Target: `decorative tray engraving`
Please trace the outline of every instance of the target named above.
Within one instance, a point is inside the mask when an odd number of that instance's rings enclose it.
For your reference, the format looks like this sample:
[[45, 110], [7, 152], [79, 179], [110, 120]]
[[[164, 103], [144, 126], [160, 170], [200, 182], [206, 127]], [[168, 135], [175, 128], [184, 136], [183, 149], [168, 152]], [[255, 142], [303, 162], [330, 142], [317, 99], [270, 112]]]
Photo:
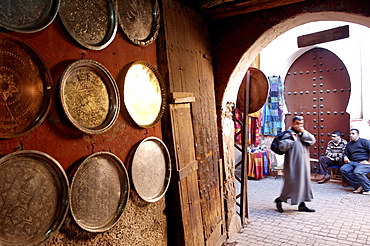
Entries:
[[69, 185], [67, 177], [63, 169], [58, 162], [47, 154], [37, 151], [19, 151], [7, 155], [0, 159], [0, 245], [40, 245], [53, 236], [56, 231], [58, 231], [64, 220], [68, 210]]
[[59, 16], [64, 26], [73, 39], [86, 48], [93, 50], [101, 50], [108, 46], [113, 40], [116, 34], [118, 23], [116, 12], [116, 6], [113, 0], [63, 0], [60, 5]]
[[1, 63], [0, 70], [0, 138], [11, 138], [20, 136], [32, 130], [41, 124], [46, 117], [51, 105], [51, 90], [52, 78], [50, 72], [41, 58], [32, 47], [19, 39], [9, 35], [0, 34], [0, 59]]
[[102, 232], [107, 230], [114, 226], [121, 216], [124, 210], [128, 200], [130, 190], [128, 176], [126, 169], [120, 159], [116, 156], [108, 152], [98, 152], [87, 157], [81, 164], [74, 175], [71, 186], [71, 190], [70, 203], [72, 215], [79, 226], [83, 229], [92, 232]]
[[167, 190], [169, 185], [171, 174], [171, 167], [170, 156], [167, 148], [163, 142], [159, 138], [153, 137], [149, 137], [145, 139], [138, 145], [132, 158], [131, 175], [134, 186], [137, 192], [142, 199], [149, 202], [155, 202], [162, 198]]
[[154, 42], [158, 34], [160, 26], [160, 12], [158, 2], [157, 0], [117, 0], [119, 21], [121, 27], [124, 32], [129, 39], [131, 41], [135, 44], [142, 46], [146, 46]]
[[124, 103], [130, 115], [137, 124], [141, 127], [146, 128], [154, 126], [162, 117], [166, 106], [165, 87], [160, 75], [158, 71], [151, 65], [143, 61], [139, 61], [133, 63], [128, 69], [124, 79], [123, 93], [124, 99]]
[[58, 12], [60, 4], [60, 0], [2, 0], [0, 3], [0, 25], [9, 30], [22, 33], [31, 33], [39, 31], [45, 28], [52, 23], [56, 16]]
[[61, 78], [60, 91], [60, 96], [63, 108], [72, 124], [80, 130], [88, 134], [99, 134], [105, 132], [113, 125], [117, 118], [120, 106], [120, 99], [118, 87], [108, 70], [99, 63], [93, 60], [83, 59], [72, 63], [64, 72]]

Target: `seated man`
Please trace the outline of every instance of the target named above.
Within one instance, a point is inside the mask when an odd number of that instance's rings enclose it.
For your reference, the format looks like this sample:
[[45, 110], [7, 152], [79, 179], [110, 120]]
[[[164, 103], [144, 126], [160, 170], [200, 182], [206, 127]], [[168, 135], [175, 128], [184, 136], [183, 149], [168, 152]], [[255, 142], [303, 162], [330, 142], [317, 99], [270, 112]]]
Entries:
[[321, 180], [318, 181], [319, 185], [320, 184], [327, 182], [331, 178], [328, 172], [328, 167], [335, 166], [342, 166], [343, 164], [342, 159], [343, 153], [347, 144], [346, 140], [341, 138], [340, 133], [339, 131], [333, 131], [331, 135], [331, 139], [328, 143], [325, 154], [325, 156], [320, 156], [319, 159], [319, 166], [318, 173], [324, 175]]
[[359, 133], [358, 129], [350, 129], [350, 141], [347, 145], [344, 152], [343, 156], [343, 160], [345, 164], [340, 168], [340, 171], [344, 177], [348, 180], [349, 184], [356, 190], [352, 191], [355, 193], [361, 193], [365, 195], [370, 195], [370, 182], [366, 176], [370, 171], [370, 165], [369, 161], [370, 153], [370, 141], [359, 137]]

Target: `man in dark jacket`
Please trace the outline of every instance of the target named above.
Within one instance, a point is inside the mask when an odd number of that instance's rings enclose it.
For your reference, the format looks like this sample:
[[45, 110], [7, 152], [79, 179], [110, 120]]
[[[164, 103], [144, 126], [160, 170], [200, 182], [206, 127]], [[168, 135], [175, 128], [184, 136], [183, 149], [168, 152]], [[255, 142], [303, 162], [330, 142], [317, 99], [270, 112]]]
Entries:
[[349, 184], [356, 190], [352, 191], [355, 193], [361, 193], [365, 195], [370, 195], [370, 182], [366, 176], [370, 171], [370, 164], [369, 160], [370, 156], [370, 141], [359, 137], [359, 133], [358, 129], [350, 129], [350, 141], [345, 148], [343, 160], [345, 164], [340, 168], [340, 171], [344, 177], [348, 180]]
[[308, 146], [313, 145], [316, 141], [315, 137], [304, 128], [304, 121], [302, 116], [295, 116], [287, 134], [291, 134], [292, 138], [284, 138], [279, 141], [279, 149], [285, 152], [284, 161], [284, 185], [280, 196], [275, 199], [276, 207], [279, 212], [284, 212], [282, 206], [282, 202], [286, 202], [289, 198], [291, 205], [295, 205], [299, 204], [298, 209], [299, 211], [308, 212], [313, 212], [316, 210], [306, 207], [305, 202], [313, 199], [311, 187], [310, 170], [310, 166]]

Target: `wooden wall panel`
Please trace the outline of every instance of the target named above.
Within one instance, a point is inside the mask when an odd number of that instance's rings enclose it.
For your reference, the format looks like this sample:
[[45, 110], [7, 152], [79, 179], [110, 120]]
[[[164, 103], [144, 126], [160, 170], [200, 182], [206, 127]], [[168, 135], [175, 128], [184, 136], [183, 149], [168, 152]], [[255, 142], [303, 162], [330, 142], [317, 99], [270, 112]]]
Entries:
[[[163, 54], [159, 54], [159, 68], [162, 72], [167, 80], [169, 93], [174, 92], [189, 92], [194, 93], [196, 99], [191, 108], [194, 136], [195, 155], [198, 162], [198, 180], [201, 203], [201, 207], [205, 240], [216, 242], [220, 238], [223, 230], [222, 213], [222, 203], [219, 185], [219, 168], [218, 163], [220, 157], [219, 153], [218, 136], [216, 120], [215, 94], [213, 80], [212, 60], [209, 39], [208, 24], [205, 18], [183, 6], [177, 1], [163, 1], [163, 13], [164, 15], [162, 35], [160, 47]], [[216, 237], [214, 231], [220, 232]], [[177, 156], [177, 160], [184, 157]]]

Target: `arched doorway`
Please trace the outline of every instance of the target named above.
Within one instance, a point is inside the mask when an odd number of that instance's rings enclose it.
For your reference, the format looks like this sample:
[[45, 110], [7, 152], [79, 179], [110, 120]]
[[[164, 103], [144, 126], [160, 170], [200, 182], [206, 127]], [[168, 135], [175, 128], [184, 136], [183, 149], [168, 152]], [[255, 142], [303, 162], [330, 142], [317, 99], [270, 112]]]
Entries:
[[[224, 154], [223, 158], [225, 161], [226, 178], [230, 178], [229, 182], [233, 183], [233, 169], [228, 168], [233, 165], [234, 152], [232, 150], [233, 143], [234, 143], [232, 138], [234, 131], [232, 120], [229, 116], [230, 109], [236, 100], [237, 92], [243, 77], [247, 69], [259, 52], [278, 36], [294, 27], [307, 23], [315, 21], [321, 21], [338, 20], [351, 22], [363, 25], [369, 27], [369, 20], [365, 17], [346, 13], [330, 12], [322, 12], [318, 13], [309, 13], [301, 14], [278, 24], [272, 28], [264, 32], [249, 48], [242, 56], [239, 61], [230, 74], [226, 88], [224, 91], [221, 104], [221, 122], [222, 134], [221, 134], [223, 154]], [[237, 223], [234, 216], [229, 216], [230, 227], [236, 226], [231, 224]], [[228, 193], [226, 199], [230, 200], [234, 199], [233, 193]], [[227, 213], [231, 214], [234, 212], [232, 207], [228, 207]]]

